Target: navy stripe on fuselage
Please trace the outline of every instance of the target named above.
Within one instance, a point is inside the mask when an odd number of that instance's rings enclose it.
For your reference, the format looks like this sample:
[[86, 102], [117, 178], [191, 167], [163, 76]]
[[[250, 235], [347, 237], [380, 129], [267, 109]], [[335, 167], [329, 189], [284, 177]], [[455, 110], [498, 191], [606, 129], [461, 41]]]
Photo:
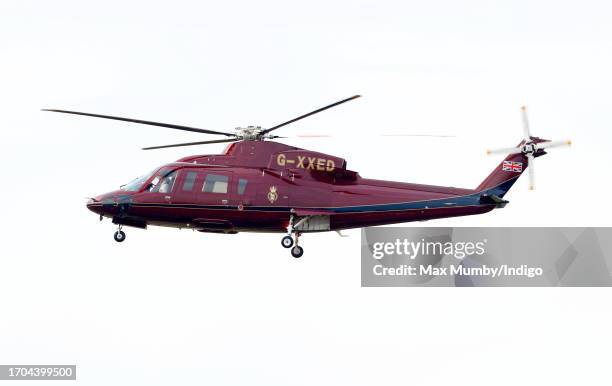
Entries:
[[[484, 205], [492, 205], [490, 204], [480, 204], [480, 197], [483, 195], [495, 195], [502, 198], [518, 178], [518, 176], [507, 180], [493, 188], [463, 196], [448, 197], [440, 199], [386, 204], [376, 204], [341, 207], [300, 207], [298, 209], [319, 210], [328, 212], [332, 214], [371, 212], [434, 209]], [[131, 206], [142, 207], [153, 207], [197, 209], [224, 210], [236, 210], [238, 206], [224, 205], [179, 204], [147, 203], [132, 203]], [[246, 206], [243, 211], [252, 211], [287, 212], [291, 211], [295, 207], [267, 206]]]
[[449, 208], [457, 206], [472, 206], [480, 204], [480, 197], [484, 194], [491, 195], [495, 195], [502, 198], [514, 183], [518, 177], [514, 177], [493, 188], [463, 196], [450, 197], [432, 200], [401, 203], [368, 205], [352, 207], [339, 207], [331, 209], [334, 213], [344, 213], [368, 211], [380, 211], [403, 210], [426, 209]]

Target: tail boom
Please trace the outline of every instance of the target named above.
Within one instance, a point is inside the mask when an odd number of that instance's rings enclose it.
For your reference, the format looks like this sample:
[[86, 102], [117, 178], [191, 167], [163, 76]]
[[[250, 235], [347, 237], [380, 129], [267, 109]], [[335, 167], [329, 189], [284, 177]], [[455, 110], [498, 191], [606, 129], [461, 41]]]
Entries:
[[522, 153], [508, 155], [482, 182], [476, 189], [477, 192], [482, 192], [490, 196], [493, 195], [502, 198], [508, 191], [527, 168], [529, 165], [529, 159]]

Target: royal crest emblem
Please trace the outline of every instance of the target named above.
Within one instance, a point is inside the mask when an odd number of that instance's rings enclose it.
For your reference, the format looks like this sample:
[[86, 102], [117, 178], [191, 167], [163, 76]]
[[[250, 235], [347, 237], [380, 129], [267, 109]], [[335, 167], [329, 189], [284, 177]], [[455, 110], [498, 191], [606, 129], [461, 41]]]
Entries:
[[277, 188], [275, 186], [271, 186], [269, 192], [268, 191], [267, 197], [270, 202], [270, 203], [274, 203], [278, 198]]

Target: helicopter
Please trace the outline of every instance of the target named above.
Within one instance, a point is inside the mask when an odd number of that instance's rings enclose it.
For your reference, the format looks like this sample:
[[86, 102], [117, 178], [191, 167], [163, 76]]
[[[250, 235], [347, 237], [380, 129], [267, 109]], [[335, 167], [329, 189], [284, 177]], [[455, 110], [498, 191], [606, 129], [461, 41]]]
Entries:
[[525, 170], [529, 171], [530, 190], [534, 187], [534, 160], [551, 148], [570, 145], [571, 141], [551, 141], [531, 135], [525, 107], [521, 107], [523, 124], [523, 137], [518, 146], [488, 151], [489, 154], [506, 153], [505, 159], [474, 189], [437, 186], [363, 178], [355, 171], [349, 170], [344, 158], [296, 147], [273, 141], [281, 137], [272, 132], [292, 123], [360, 97], [355, 95], [271, 127], [248, 126], [229, 132], [113, 116], [57, 109], [42, 109], [47, 111], [115, 120], [225, 137], [220, 139], [147, 147], [143, 150], [221, 143], [229, 143], [221, 154], [187, 156], [159, 167], [115, 190], [88, 199], [86, 207], [101, 218], [110, 218], [117, 227], [113, 240], [122, 243], [126, 238], [123, 226], [145, 229], [149, 226], [161, 226], [215, 233], [234, 234], [241, 232], [268, 232], [284, 234], [280, 245], [290, 250], [292, 257], [299, 258], [305, 252], [299, 241], [302, 234], [382, 225], [481, 214], [506, 206], [505, 195]]

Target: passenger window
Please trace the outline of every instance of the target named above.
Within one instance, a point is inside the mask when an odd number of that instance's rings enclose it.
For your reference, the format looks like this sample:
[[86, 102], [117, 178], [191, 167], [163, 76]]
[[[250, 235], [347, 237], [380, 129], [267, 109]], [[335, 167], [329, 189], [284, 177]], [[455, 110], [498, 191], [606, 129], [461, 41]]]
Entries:
[[245, 191], [248, 181], [245, 179], [240, 178], [238, 182], [238, 188], [237, 192], [239, 195], [243, 195]]
[[197, 174], [197, 172], [187, 172], [184, 183], [183, 184], [182, 190], [185, 191], [192, 191]]
[[212, 174], [208, 174], [206, 177], [203, 188], [203, 192], [212, 193], [227, 193], [228, 189], [228, 184], [229, 178], [228, 176]]
[[151, 190], [151, 192], [168, 193], [172, 191], [173, 186], [176, 179], [176, 171], [174, 171], [161, 178], [160, 182], [154, 186]]

